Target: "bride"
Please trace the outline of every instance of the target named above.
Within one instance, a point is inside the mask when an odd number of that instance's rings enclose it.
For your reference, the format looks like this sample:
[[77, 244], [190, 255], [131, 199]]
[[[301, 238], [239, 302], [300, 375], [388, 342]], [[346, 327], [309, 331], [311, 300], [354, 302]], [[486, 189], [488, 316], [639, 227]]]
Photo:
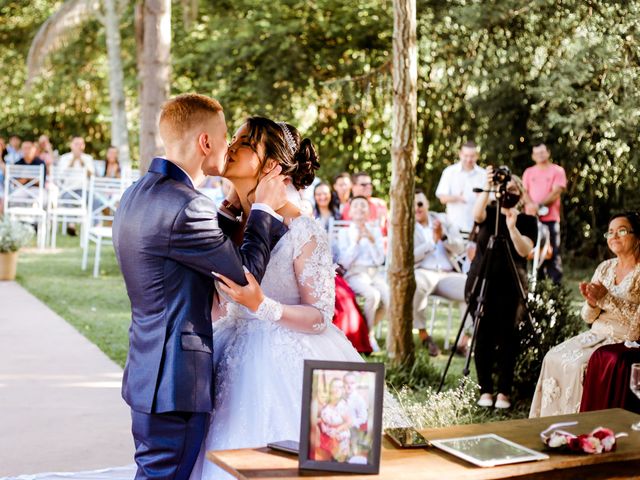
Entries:
[[[228, 152], [228, 164], [225, 175], [233, 184], [240, 200], [245, 218], [250, 209], [252, 194], [260, 177], [277, 164], [282, 165], [282, 172], [291, 178], [291, 200], [278, 213], [285, 217], [289, 229], [274, 248], [261, 285], [265, 299], [255, 314], [233, 301], [241, 294], [235, 283], [220, 275], [218, 289], [224, 293], [219, 306], [221, 311], [213, 325], [213, 355], [215, 384], [214, 408], [207, 435], [190, 478], [196, 480], [220, 476], [220, 470], [204, 458], [205, 451], [265, 446], [268, 442], [299, 438], [304, 359], [362, 362], [361, 358], [341, 331], [331, 323], [334, 309], [334, 269], [326, 232], [314, 219], [300, 215], [298, 190], [311, 184], [319, 165], [315, 149], [309, 138], [302, 139], [296, 128], [261, 117], [251, 117], [236, 131]], [[256, 281], [248, 274], [249, 282]]]

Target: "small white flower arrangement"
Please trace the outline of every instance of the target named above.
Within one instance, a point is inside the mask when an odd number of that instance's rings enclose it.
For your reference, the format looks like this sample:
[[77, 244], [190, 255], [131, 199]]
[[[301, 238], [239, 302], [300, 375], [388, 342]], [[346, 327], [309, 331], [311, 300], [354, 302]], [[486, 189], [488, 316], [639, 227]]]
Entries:
[[0, 219], [0, 253], [8, 253], [15, 252], [24, 246], [28, 245], [34, 237], [35, 231], [32, 226], [21, 222], [11, 220], [7, 218]]

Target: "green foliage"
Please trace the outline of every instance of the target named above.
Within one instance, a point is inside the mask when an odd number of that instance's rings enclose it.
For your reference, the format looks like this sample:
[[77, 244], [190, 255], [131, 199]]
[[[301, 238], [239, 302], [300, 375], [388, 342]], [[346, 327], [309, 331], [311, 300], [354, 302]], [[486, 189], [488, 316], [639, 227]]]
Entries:
[[528, 307], [533, 319], [533, 326], [526, 317], [522, 319], [519, 325], [519, 344], [520, 352], [518, 356], [514, 373], [514, 385], [515, 399], [530, 402], [537, 382], [544, 356], [553, 347], [567, 339], [576, 335], [586, 328], [572, 300], [571, 293], [566, 287], [555, 285], [548, 280], [538, 283], [534, 292], [529, 293]]
[[[464, 0], [418, 0], [419, 71], [417, 184], [433, 194], [442, 170], [457, 159], [457, 149], [464, 140], [474, 139], [481, 147], [481, 163], [505, 164], [518, 174], [531, 164], [530, 152], [533, 141], [544, 140], [569, 176], [568, 192], [563, 196], [565, 219], [564, 246], [580, 254], [593, 256], [601, 246], [600, 235], [612, 210], [640, 207], [638, 195], [640, 92], [640, 1]], [[380, 0], [345, 3], [335, 0], [262, 2], [255, 0], [220, 1], [200, 3], [199, 18], [186, 30], [181, 13], [181, 2], [173, 2], [173, 93], [196, 91], [219, 97], [225, 107], [229, 128], [233, 131], [247, 114], [262, 114], [296, 123], [318, 145], [324, 178], [344, 170], [371, 172], [378, 195], [387, 196], [390, 180], [392, 82], [390, 67], [393, 21], [392, 3]], [[0, 79], [0, 108], [3, 113], [0, 134], [18, 133], [30, 137], [47, 132], [62, 151], [74, 133], [86, 134], [89, 152], [100, 157], [108, 144], [109, 105], [103, 28], [97, 21], [86, 25], [72, 42], [51, 60], [51, 71], [29, 91], [24, 91], [24, 62], [30, 38], [59, 2], [52, 0], [11, 0], [0, 5], [0, 62], [5, 73]], [[137, 84], [132, 2], [123, 16], [122, 37], [131, 132], [137, 131]]]
[[35, 232], [32, 226], [22, 222], [17, 221], [13, 221], [7, 218], [0, 219], [0, 253], [16, 252], [21, 248], [29, 244], [33, 238]]
[[440, 370], [433, 365], [425, 349], [418, 349], [416, 352], [415, 362], [411, 366], [401, 365], [397, 365], [388, 358], [385, 358], [386, 378], [388, 384], [394, 389], [399, 391], [405, 388], [418, 389], [429, 387], [433, 385], [437, 385], [440, 380], [441, 374]]

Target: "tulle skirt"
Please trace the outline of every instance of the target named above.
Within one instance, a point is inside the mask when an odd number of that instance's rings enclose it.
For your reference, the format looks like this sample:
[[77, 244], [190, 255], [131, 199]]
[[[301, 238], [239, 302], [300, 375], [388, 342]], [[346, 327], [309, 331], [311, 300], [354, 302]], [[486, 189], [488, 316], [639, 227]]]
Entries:
[[261, 447], [270, 442], [284, 440], [295, 440], [299, 439], [304, 359], [360, 362], [364, 361], [342, 332], [332, 324], [319, 334], [305, 334], [292, 331], [269, 322], [254, 319], [240, 320], [225, 319], [214, 324], [213, 347], [214, 354], [215, 396], [214, 408], [208, 432], [191, 477], [192, 480], [223, 477], [220, 470], [204, 458], [205, 451]]

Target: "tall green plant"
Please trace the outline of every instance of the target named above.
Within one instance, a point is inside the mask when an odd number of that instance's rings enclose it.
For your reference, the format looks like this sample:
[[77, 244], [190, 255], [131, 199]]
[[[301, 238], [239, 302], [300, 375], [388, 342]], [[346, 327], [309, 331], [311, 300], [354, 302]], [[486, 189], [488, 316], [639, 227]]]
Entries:
[[576, 307], [573, 303], [570, 291], [564, 286], [555, 285], [548, 280], [537, 283], [536, 290], [529, 293], [527, 306], [533, 320], [533, 325], [525, 315], [521, 317], [518, 328], [519, 354], [517, 358], [514, 374], [514, 383], [513, 387], [514, 397], [518, 400], [530, 402], [540, 373], [543, 359], [547, 352], [552, 348], [567, 339], [576, 335], [585, 329], [586, 325], [581, 318]]

